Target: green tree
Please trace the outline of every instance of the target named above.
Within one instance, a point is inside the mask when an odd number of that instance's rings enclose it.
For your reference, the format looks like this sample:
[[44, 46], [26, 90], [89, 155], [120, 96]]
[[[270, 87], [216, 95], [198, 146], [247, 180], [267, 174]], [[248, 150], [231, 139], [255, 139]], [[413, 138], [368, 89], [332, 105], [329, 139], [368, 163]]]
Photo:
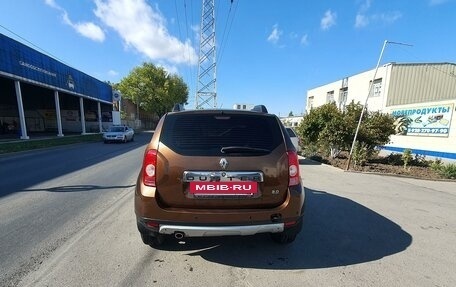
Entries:
[[[305, 146], [313, 145], [317, 146], [324, 154], [336, 157], [340, 151], [344, 150], [348, 151], [352, 144], [363, 106], [353, 102], [346, 106], [344, 111], [340, 111], [337, 107], [335, 103], [329, 103], [311, 110], [303, 119], [297, 130]], [[360, 147], [364, 148], [369, 157], [373, 153], [376, 147], [388, 143], [390, 135], [394, 134], [394, 118], [389, 115], [378, 112], [369, 112], [364, 114], [361, 123], [357, 138]]]
[[[395, 134], [394, 125], [394, 119], [391, 115], [382, 113], [378, 111], [373, 112], [365, 112], [357, 135], [357, 143], [359, 143], [360, 148], [365, 149], [368, 157], [370, 157], [374, 152], [376, 147], [384, 145], [388, 143], [391, 135]], [[352, 131], [347, 140], [346, 147], [351, 147], [359, 120], [363, 107], [360, 103], [356, 103], [352, 102], [346, 106], [346, 110], [344, 113], [344, 120], [347, 126], [351, 126], [348, 130]]]
[[382, 113], [377, 111], [378, 112], [369, 112], [365, 120], [362, 124], [360, 129], [359, 136], [357, 140], [366, 145], [368, 150], [370, 151], [374, 150], [377, 146], [381, 146], [387, 144], [390, 140], [391, 135], [395, 134], [394, 123], [394, 119], [391, 115]]
[[116, 87], [122, 94], [123, 97], [131, 100], [134, 104], [139, 105], [142, 110], [152, 113], [160, 117], [170, 110], [177, 103], [181, 103], [186, 104], [188, 97], [188, 87], [179, 76], [167, 73], [162, 67], [157, 67], [151, 63], [143, 63], [143, 65], [135, 68], [131, 71], [129, 75], [122, 79]]
[[320, 146], [326, 151], [329, 151], [329, 155], [333, 158], [337, 157], [342, 150], [346, 149], [348, 140], [351, 133], [350, 125], [346, 125], [344, 118], [344, 114], [339, 112], [334, 114], [332, 118], [320, 132], [318, 141]]
[[341, 149], [345, 147], [346, 136], [347, 130], [344, 121], [343, 114], [337, 107], [335, 103], [329, 103], [311, 110], [307, 115], [306, 114], [297, 129], [302, 141], [305, 146], [310, 146], [315, 145], [325, 153], [335, 157]]

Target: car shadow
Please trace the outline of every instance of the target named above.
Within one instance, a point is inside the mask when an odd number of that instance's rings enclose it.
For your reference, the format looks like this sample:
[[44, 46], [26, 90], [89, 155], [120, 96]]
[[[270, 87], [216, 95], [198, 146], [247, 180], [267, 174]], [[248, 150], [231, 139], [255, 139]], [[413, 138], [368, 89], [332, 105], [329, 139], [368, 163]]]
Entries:
[[412, 242], [412, 236], [392, 221], [368, 208], [349, 199], [318, 190], [306, 189], [306, 206], [303, 230], [292, 244], [282, 245], [272, 242], [267, 234], [251, 236], [220, 237], [216, 238], [190, 238], [180, 243], [175, 240], [170, 240], [158, 249], [184, 252], [185, 256], [199, 256], [211, 262], [237, 267], [263, 269], [313, 269], [352, 265], [377, 260], [404, 251]]

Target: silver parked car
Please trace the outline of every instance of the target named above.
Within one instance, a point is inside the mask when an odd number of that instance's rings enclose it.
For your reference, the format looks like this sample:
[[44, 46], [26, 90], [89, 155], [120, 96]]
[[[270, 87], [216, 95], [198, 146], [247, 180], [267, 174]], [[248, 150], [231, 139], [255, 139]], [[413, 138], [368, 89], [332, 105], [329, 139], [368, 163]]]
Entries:
[[122, 125], [115, 125], [110, 127], [107, 131], [103, 133], [103, 139], [104, 143], [113, 142], [123, 142], [125, 143], [129, 141], [133, 141], [134, 139], [134, 130], [130, 127]]

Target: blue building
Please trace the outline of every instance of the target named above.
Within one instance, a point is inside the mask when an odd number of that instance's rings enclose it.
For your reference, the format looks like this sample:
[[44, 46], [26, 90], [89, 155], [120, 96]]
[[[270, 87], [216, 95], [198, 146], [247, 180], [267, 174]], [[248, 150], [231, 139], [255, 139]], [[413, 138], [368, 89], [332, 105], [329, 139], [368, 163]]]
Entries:
[[86, 74], [60, 62], [0, 33], [0, 136], [10, 136], [15, 135], [23, 139], [28, 139], [36, 134], [49, 133], [54, 133], [58, 136], [64, 136], [64, 133], [81, 133], [81, 134], [102, 132], [103, 128], [112, 122], [112, 102], [113, 92], [111, 86]]

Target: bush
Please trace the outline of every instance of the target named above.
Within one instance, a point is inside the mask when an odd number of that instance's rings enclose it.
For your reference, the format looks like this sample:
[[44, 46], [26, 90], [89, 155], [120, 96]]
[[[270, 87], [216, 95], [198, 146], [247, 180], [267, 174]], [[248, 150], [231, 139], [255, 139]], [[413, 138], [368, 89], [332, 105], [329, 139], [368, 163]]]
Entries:
[[366, 163], [369, 157], [369, 153], [366, 144], [362, 143], [361, 145], [359, 142], [356, 142], [354, 148], [352, 156], [354, 161], [354, 165], [357, 166], [357, 165], [364, 166]]
[[311, 158], [309, 157], [311, 157], [319, 154], [319, 150], [318, 146], [314, 145], [307, 145], [302, 148], [302, 152], [301, 152], [303, 156]]
[[450, 163], [452, 164], [442, 165], [439, 171], [440, 174], [444, 177], [448, 179], [456, 179], [456, 164]]
[[411, 161], [411, 165], [425, 167], [429, 167], [430, 163], [432, 163], [432, 161], [430, 161], [426, 160], [426, 156], [425, 155], [415, 154], [415, 156], [413, 160]]
[[406, 148], [408, 149], [404, 149], [402, 156], [403, 164], [405, 170], [409, 165], [413, 159], [411, 149], [410, 149]]
[[431, 162], [430, 167], [433, 171], [440, 172], [440, 171], [443, 166], [441, 159], [437, 158], [437, 159]]
[[394, 166], [403, 165], [404, 163], [402, 157], [402, 155], [400, 154], [390, 153], [386, 158], [387, 163], [391, 165], [396, 165]]

